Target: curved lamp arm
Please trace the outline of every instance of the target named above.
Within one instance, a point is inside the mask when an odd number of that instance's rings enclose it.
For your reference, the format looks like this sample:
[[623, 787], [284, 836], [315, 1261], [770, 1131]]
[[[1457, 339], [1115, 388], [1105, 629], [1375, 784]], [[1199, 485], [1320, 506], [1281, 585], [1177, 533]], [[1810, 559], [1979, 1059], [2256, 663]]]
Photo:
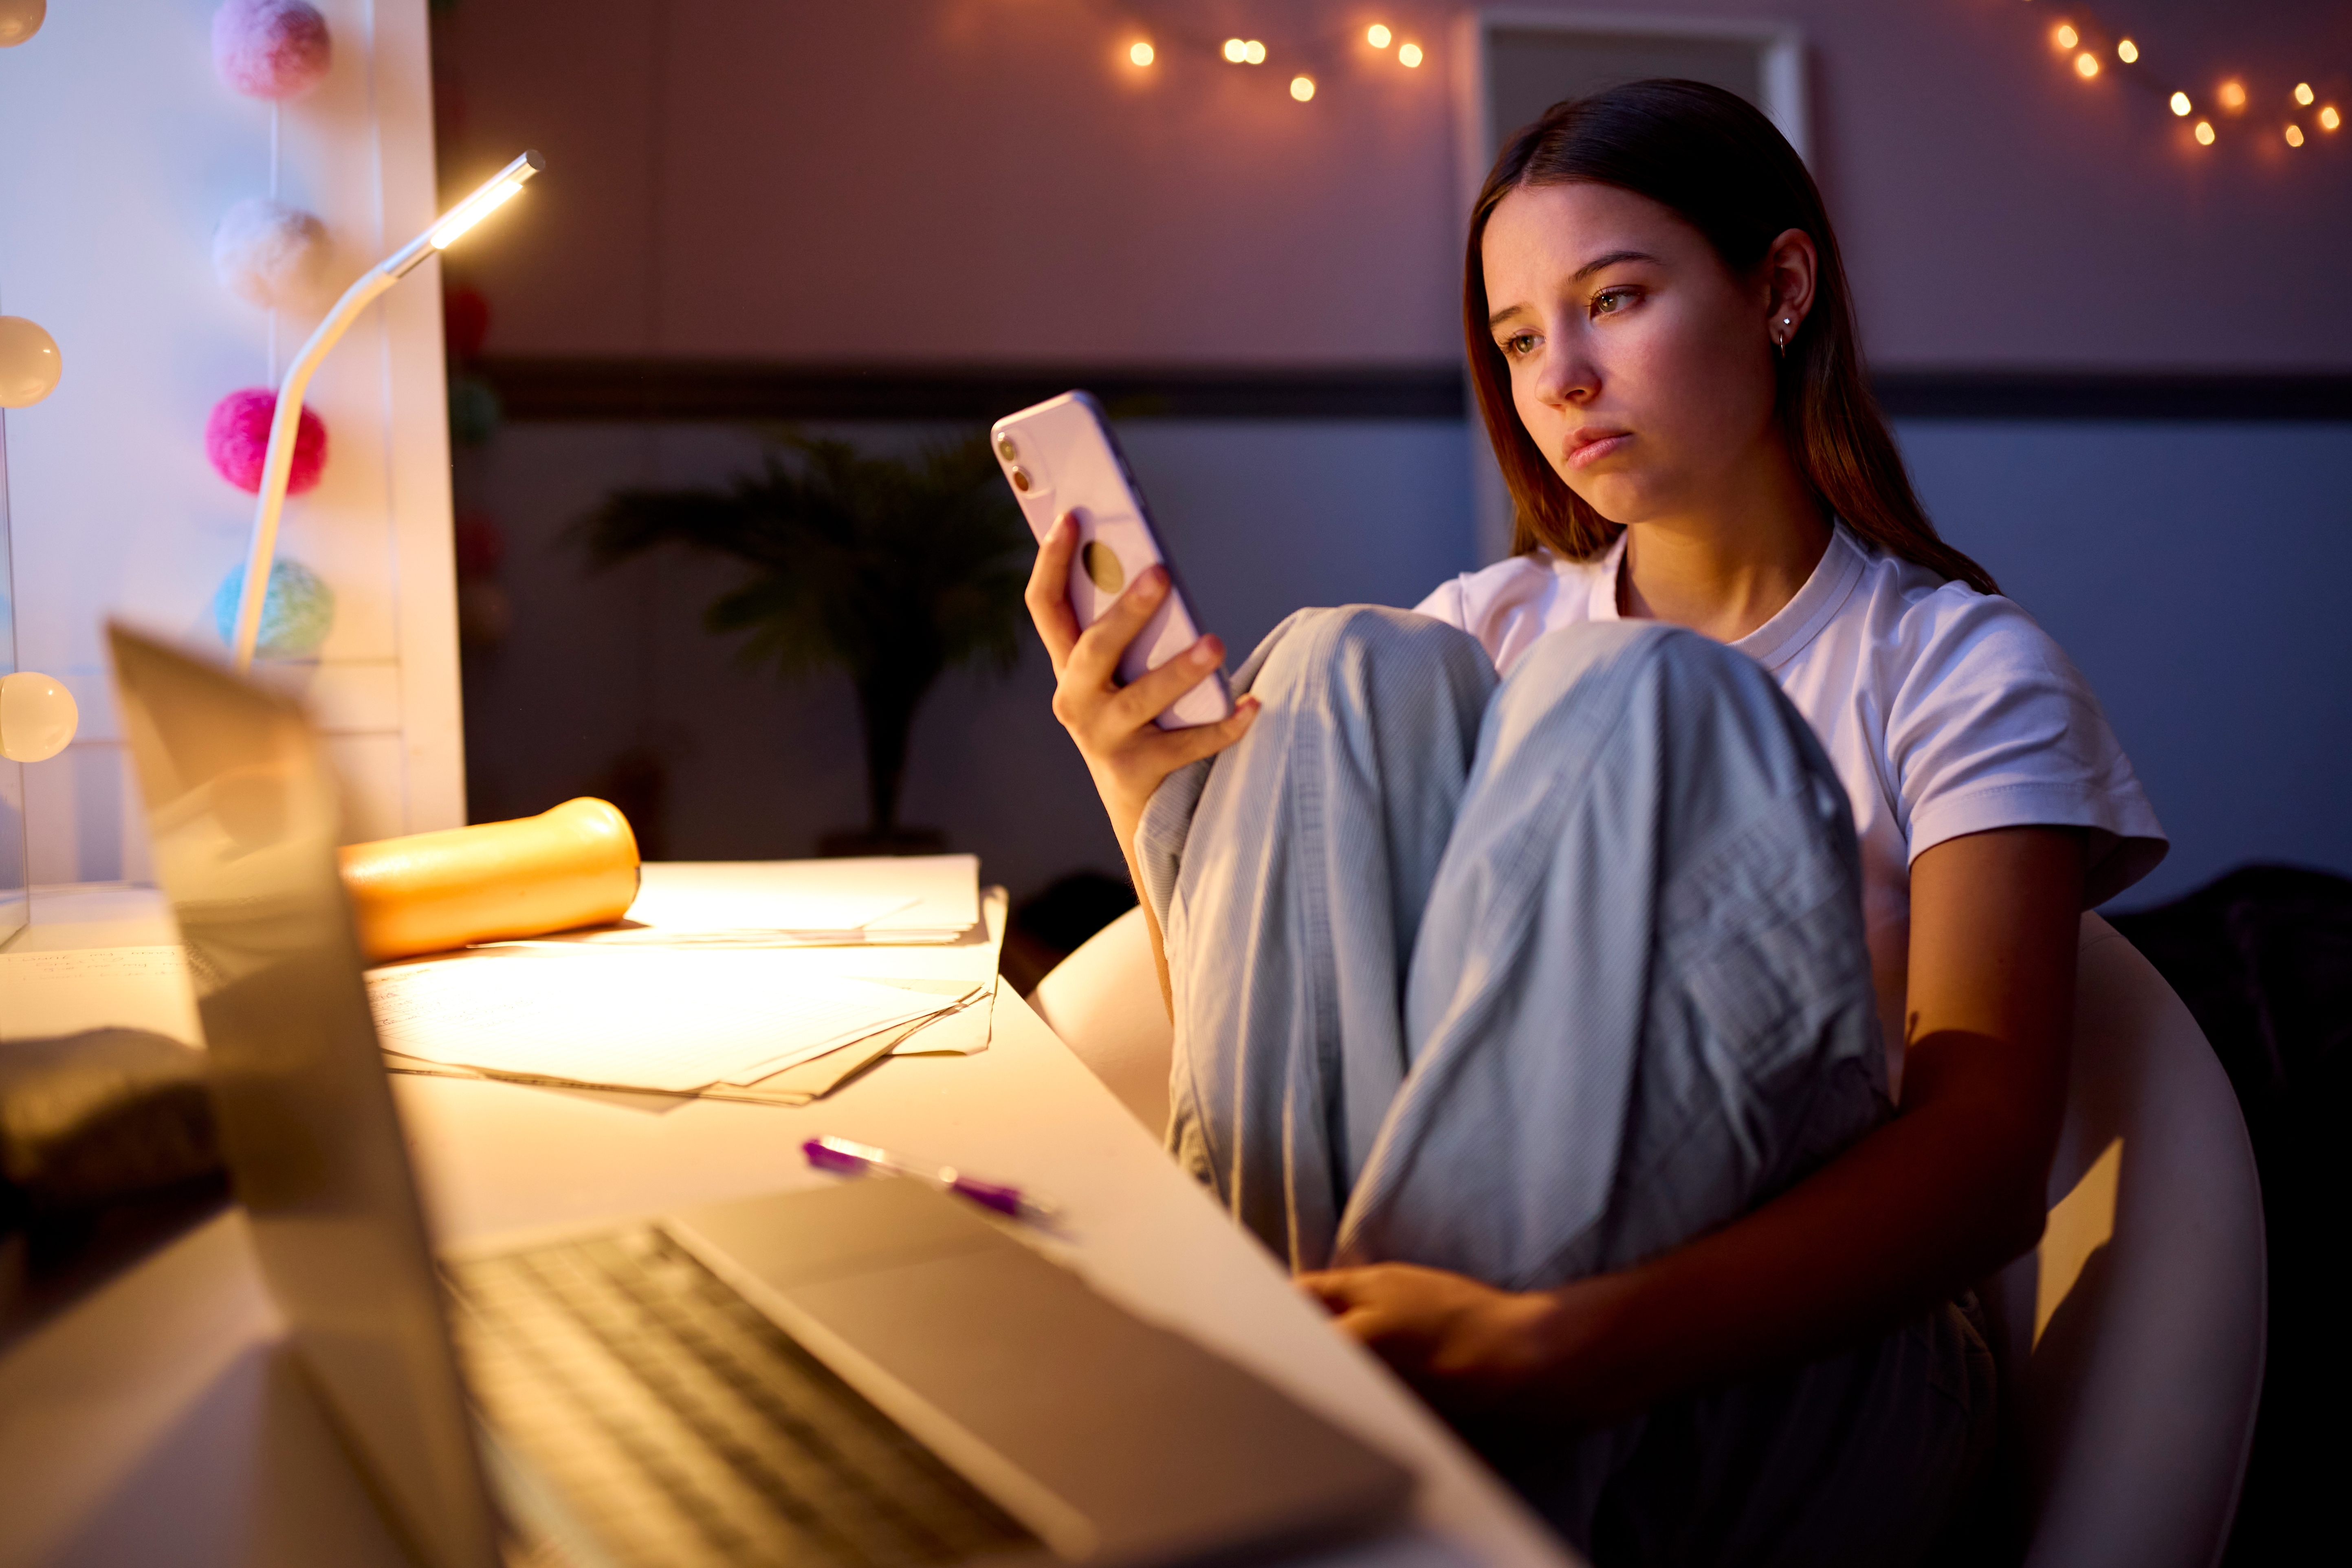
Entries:
[[361, 276], [340, 299], [294, 357], [278, 391], [232, 639], [234, 664], [240, 672], [250, 668], [255, 652], [305, 392], [319, 364], [364, 309], [432, 254], [443, 249], [520, 191], [522, 184], [545, 168], [540, 154], [528, 150], [404, 247]]

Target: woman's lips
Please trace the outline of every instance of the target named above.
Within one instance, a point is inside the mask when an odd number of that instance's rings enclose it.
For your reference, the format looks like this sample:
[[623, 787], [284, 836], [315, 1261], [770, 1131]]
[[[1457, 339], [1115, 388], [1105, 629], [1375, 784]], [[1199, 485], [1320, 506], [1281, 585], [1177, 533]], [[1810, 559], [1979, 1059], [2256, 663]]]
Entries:
[[1570, 468], [1579, 468], [1588, 466], [1623, 448], [1633, 437], [1630, 432], [1580, 429], [1572, 436], [1566, 459]]

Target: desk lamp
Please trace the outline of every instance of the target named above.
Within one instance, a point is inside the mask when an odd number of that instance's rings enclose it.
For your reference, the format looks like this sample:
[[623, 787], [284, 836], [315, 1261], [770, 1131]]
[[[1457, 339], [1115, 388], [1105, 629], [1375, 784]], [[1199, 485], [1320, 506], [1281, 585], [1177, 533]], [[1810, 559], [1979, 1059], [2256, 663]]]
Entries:
[[361, 276], [342, 295], [293, 359], [278, 389], [257, 497], [256, 515], [237, 606], [232, 647], [236, 669], [251, 668], [274, 557], [276, 539], [295, 447], [304, 392], [318, 365], [365, 307], [433, 254], [446, 247], [520, 192], [523, 184], [543, 170], [544, 163], [536, 152], [526, 151], [411, 242]]

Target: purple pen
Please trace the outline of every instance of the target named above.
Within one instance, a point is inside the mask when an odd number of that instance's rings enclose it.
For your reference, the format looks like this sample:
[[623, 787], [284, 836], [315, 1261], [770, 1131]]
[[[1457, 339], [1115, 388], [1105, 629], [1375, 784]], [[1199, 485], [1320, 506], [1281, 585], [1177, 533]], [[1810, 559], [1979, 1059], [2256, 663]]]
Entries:
[[951, 1165], [931, 1166], [910, 1162], [880, 1148], [831, 1136], [807, 1138], [802, 1147], [807, 1160], [813, 1166], [844, 1174], [859, 1175], [880, 1173], [910, 1176], [932, 1182], [992, 1211], [1049, 1226], [1058, 1222], [1060, 1211], [1055, 1205], [1028, 1194], [1016, 1186], [984, 1181], [962, 1173]]

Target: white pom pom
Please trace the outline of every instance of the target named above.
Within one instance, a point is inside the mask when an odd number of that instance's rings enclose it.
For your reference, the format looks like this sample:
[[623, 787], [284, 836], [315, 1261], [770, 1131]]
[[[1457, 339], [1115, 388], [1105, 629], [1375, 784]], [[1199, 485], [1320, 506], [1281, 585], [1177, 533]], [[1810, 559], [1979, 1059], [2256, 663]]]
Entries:
[[266, 309], [297, 302], [316, 289], [328, 249], [326, 227], [314, 215], [264, 197], [238, 202], [224, 215], [215, 231], [213, 251], [214, 267], [220, 283], [236, 295]]

